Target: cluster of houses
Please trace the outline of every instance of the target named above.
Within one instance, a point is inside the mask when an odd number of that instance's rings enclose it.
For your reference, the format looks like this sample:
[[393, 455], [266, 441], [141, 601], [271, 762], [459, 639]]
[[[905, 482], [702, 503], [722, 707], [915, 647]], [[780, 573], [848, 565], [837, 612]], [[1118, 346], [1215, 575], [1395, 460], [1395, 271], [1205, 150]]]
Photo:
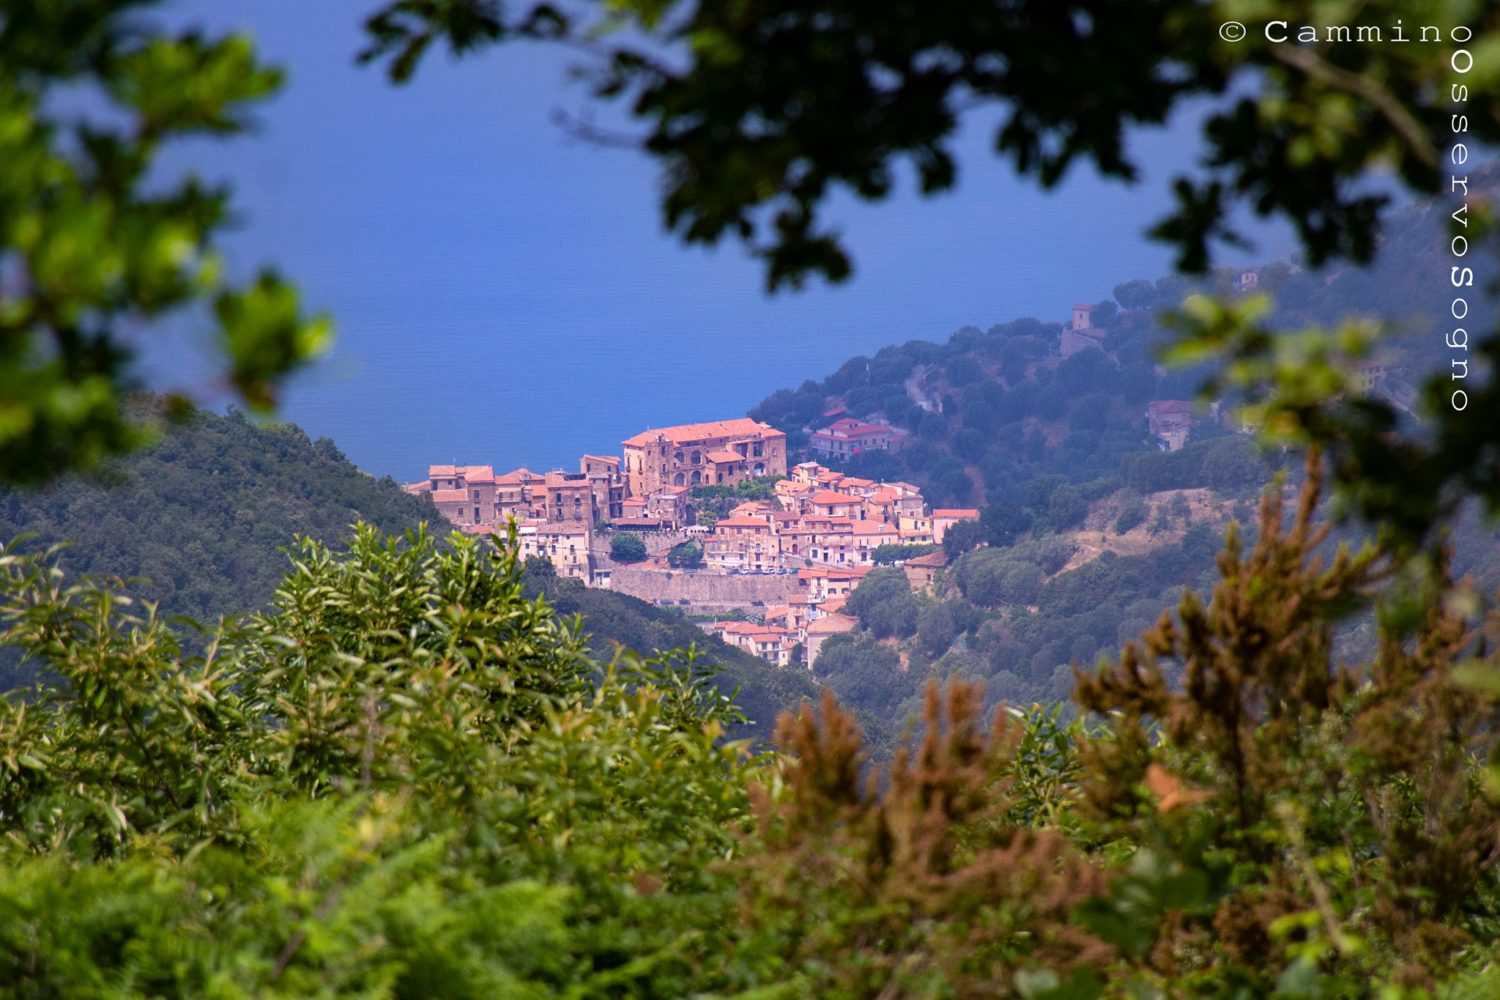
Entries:
[[884, 545], [941, 545], [945, 534], [955, 523], [980, 517], [977, 509], [929, 509], [918, 487], [905, 482], [885, 483], [845, 475], [809, 461], [795, 467], [790, 476], [775, 483], [775, 500], [748, 501], [733, 509], [728, 517], [716, 522], [704, 540], [704, 559], [708, 565], [733, 572], [766, 572], [788, 567], [815, 565], [838, 568], [873, 566], [875, 551]]
[[[704, 629], [727, 643], [779, 666], [791, 665], [799, 659], [810, 668], [815, 665], [825, 642], [832, 637], [853, 631], [858, 625], [857, 619], [843, 612], [848, 597], [873, 567], [867, 565], [840, 568], [828, 567], [803, 568], [796, 572], [796, 590], [788, 596], [785, 603], [767, 608], [760, 623], [745, 621], [715, 621]], [[905, 560], [901, 566], [914, 590], [928, 590], [948, 560], [943, 551], [939, 549], [928, 554]]]
[[[905, 482], [885, 483], [845, 475], [809, 461], [788, 470], [786, 435], [764, 423], [742, 418], [648, 430], [623, 441], [622, 456], [583, 455], [577, 472], [515, 470], [497, 475], [491, 465], [432, 465], [425, 480], [407, 485], [407, 492], [429, 495], [440, 512], [463, 532], [486, 535], [515, 526], [521, 557], [547, 559], [559, 574], [592, 585], [609, 585], [595, 537], [601, 530], [664, 532], [701, 543], [706, 572], [717, 574], [779, 574], [789, 577], [787, 603], [765, 609], [764, 623], [716, 622], [710, 628], [727, 642], [779, 665], [791, 663], [799, 646], [810, 665], [825, 638], [854, 628], [854, 620], [840, 613], [843, 601], [875, 563], [875, 551], [884, 545], [939, 545], [952, 525], [979, 517], [977, 509], [929, 509], [918, 487]], [[842, 458], [867, 449], [899, 449], [905, 434], [888, 426], [844, 418], [813, 435], [815, 446]], [[743, 502], [712, 524], [697, 525], [693, 489], [704, 486], [725, 486], [775, 476], [774, 498]], [[922, 576], [926, 563], [911, 559], [911, 572]]]
[[[432, 465], [425, 480], [405, 486], [409, 493], [429, 495], [441, 514], [462, 531], [486, 535], [515, 524], [523, 557], [549, 558], [561, 575], [594, 583], [593, 541], [599, 528], [645, 531], [682, 531], [694, 524], [693, 489], [703, 486], [731, 486], [748, 479], [779, 476], [778, 498], [786, 501], [774, 525], [739, 511], [705, 539], [709, 565], [736, 570], [779, 568], [783, 551], [801, 564], [869, 565], [869, 553], [878, 544], [934, 535], [934, 524], [917, 489], [909, 484], [880, 484], [851, 479], [840, 493], [843, 478], [811, 463], [798, 468], [798, 477], [788, 480], [786, 435], [749, 417], [648, 430], [622, 441], [622, 456], [583, 455], [577, 472], [557, 470], [539, 474], [524, 468], [498, 474], [489, 465]], [[899, 447], [901, 433], [889, 427], [844, 420], [820, 431], [865, 448]], [[757, 537], [767, 529], [778, 539], [772, 545]], [[937, 537], [951, 512], [938, 512]]]

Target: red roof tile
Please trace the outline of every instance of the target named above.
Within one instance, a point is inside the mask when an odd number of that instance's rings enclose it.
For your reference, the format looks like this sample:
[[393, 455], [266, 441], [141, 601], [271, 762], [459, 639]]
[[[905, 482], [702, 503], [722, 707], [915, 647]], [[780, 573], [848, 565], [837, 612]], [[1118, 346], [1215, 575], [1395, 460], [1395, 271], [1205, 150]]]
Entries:
[[747, 417], [728, 420], [683, 425], [647, 430], [623, 441], [626, 446], [641, 447], [655, 442], [659, 436], [671, 443], [678, 444], [701, 440], [727, 437], [784, 436], [781, 432]]

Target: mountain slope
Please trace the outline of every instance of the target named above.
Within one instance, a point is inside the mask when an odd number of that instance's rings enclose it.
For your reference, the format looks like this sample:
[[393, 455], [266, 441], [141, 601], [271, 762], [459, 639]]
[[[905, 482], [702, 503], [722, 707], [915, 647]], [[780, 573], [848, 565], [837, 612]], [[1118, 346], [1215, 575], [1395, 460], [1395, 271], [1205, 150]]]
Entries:
[[42, 543], [71, 542], [62, 564], [70, 574], [92, 573], [139, 579], [131, 592], [160, 603], [164, 612], [210, 623], [225, 615], [258, 607], [268, 600], [286, 570], [286, 557], [278, 550], [302, 533], [333, 544], [343, 538], [354, 521], [364, 520], [392, 534], [439, 518], [428, 500], [407, 495], [389, 478], [378, 480], [359, 470], [326, 438], [315, 442], [294, 425], [258, 426], [240, 414], [197, 413], [143, 452], [118, 461], [91, 479], [68, 478], [42, 490], [0, 491], [0, 539], [31, 533]]

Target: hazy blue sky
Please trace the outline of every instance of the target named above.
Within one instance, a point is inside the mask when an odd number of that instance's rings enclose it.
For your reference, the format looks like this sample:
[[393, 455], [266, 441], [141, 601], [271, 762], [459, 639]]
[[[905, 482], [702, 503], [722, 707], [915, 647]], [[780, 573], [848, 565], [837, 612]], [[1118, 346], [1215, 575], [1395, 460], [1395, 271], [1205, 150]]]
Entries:
[[[914, 338], [941, 340], [966, 323], [984, 327], [1021, 316], [1058, 320], [1074, 302], [1101, 300], [1119, 282], [1168, 272], [1169, 254], [1141, 234], [1168, 206], [1164, 180], [1197, 149], [1189, 128], [1145, 135], [1136, 145], [1148, 168], [1144, 183], [1131, 189], [1081, 172], [1049, 196], [1016, 179], [987, 150], [989, 135], [978, 122], [964, 136], [963, 172], [957, 192], [925, 202], [910, 192], [878, 206], [841, 202], [837, 213], [856, 255], [856, 276], [843, 286], [767, 297], [759, 270], [737, 245], [686, 249], [664, 234], [655, 205], [656, 166], [641, 154], [578, 143], [550, 122], [555, 109], [583, 112], [587, 97], [567, 81], [562, 54], [536, 48], [500, 49], [456, 65], [439, 53], [406, 88], [392, 88], [377, 69], [356, 67], [360, 22], [375, 2], [262, 0], [237, 4], [180, 0], [164, 8], [172, 21], [247, 29], [290, 76], [284, 92], [265, 107], [256, 136], [186, 147], [173, 160], [235, 184], [241, 226], [228, 243], [237, 271], [273, 262], [300, 285], [308, 302], [335, 315], [339, 340], [334, 355], [292, 387], [283, 414], [315, 435], [332, 437], [362, 468], [408, 480], [422, 476], [429, 461], [572, 467], [581, 451], [617, 452], [620, 440], [648, 426], [740, 415], [774, 389], [822, 376], [850, 357]], [[204, 351], [180, 335], [151, 359], [154, 374], [196, 371]], [[1286, 248], [1271, 245], [1253, 259], [1271, 258]]]

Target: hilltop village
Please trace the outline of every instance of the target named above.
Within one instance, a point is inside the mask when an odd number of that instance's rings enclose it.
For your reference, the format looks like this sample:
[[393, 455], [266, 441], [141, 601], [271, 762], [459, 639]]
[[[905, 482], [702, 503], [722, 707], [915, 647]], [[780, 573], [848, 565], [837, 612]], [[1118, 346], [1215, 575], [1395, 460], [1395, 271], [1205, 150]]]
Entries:
[[[432, 465], [426, 480], [406, 486], [407, 492], [429, 495], [441, 513], [463, 532], [487, 535], [515, 526], [521, 558], [547, 560], [558, 575], [598, 587], [609, 587], [711, 619], [704, 627], [734, 645], [783, 667], [800, 658], [811, 665], [824, 638], [854, 629], [856, 620], [840, 613], [847, 596], [878, 561], [905, 564], [914, 584], [924, 587], [944, 560], [939, 546], [951, 526], [980, 517], [976, 509], [930, 509], [917, 486], [849, 477], [809, 460], [789, 469], [786, 434], [764, 423], [740, 418], [648, 430], [624, 440], [622, 456], [583, 455], [576, 472], [516, 470], [497, 475], [491, 466]], [[842, 417], [812, 436], [813, 453], [841, 456], [902, 447], [903, 431]], [[628, 534], [640, 545], [619, 543]]]
[[[928, 588], [946, 561], [941, 543], [954, 524], [979, 519], [978, 509], [933, 509], [916, 485], [852, 477], [825, 467], [873, 452], [900, 453], [911, 435], [882, 418], [857, 419], [830, 395], [821, 426], [805, 425], [808, 461], [791, 466], [786, 433], [749, 417], [646, 430], [623, 441], [621, 455], [585, 454], [574, 471], [533, 472], [523, 468], [497, 475], [491, 465], [432, 465], [425, 480], [406, 486], [408, 493], [428, 494], [442, 515], [463, 532], [488, 536], [514, 527], [523, 559], [549, 562], [557, 575], [682, 610], [725, 641], [779, 665], [814, 662], [823, 639], [856, 628], [856, 620], [841, 613], [846, 598], [876, 564], [900, 565], [916, 590]], [[1236, 411], [1181, 399], [1147, 399], [1143, 416], [1148, 437], [1160, 452], [1179, 452], [1200, 424], [1213, 423], [1245, 434], [1256, 429]], [[1077, 305], [1051, 346], [1053, 357], [1063, 362], [1085, 352], [1105, 353], [1107, 329], [1095, 324], [1095, 306]], [[1355, 382], [1363, 392], [1382, 390], [1390, 367], [1385, 358], [1356, 361]], [[915, 406], [941, 411], [943, 404], [909, 381], [906, 390]], [[1235, 282], [1238, 292], [1255, 291], [1259, 272], [1246, 271]]]

